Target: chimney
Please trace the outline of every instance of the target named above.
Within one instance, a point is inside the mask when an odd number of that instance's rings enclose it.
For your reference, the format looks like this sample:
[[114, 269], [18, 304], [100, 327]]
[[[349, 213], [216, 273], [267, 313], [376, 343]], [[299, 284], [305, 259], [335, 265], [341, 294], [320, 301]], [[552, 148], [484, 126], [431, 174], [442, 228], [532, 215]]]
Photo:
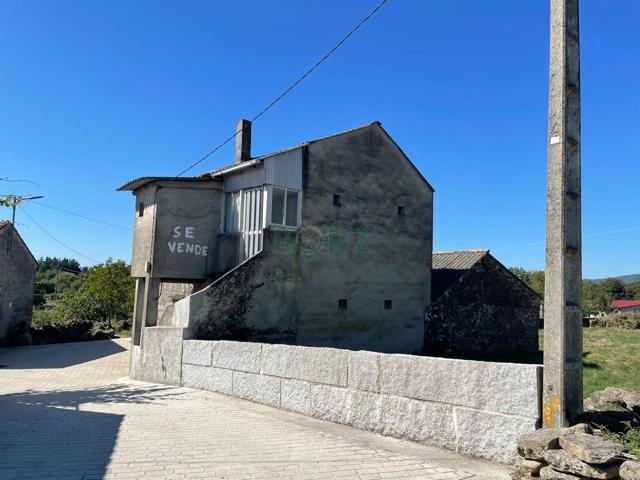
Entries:
[[251, 121], [244, 119], [240, 119], [237, 125], [235, 163], [237, 164], [249, 160], [251, 157]]

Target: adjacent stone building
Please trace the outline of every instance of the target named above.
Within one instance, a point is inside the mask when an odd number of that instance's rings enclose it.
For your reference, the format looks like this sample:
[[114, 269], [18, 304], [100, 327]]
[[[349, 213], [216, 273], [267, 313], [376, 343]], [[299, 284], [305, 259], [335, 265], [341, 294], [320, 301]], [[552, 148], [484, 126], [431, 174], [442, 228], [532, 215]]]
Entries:
[[34, 283], [37, 266], [36, 260], [19, 234], [8, 221], [0, 221], [0, 346], [25, 344], [30, 343], [29, 329], [31, 324]]
[[432, 276], [432, 303], [425, 317], [425, 353], [430, 354], [439, 354], [480, 357], [534, 352], [538, 351], [538, 330], [541, 300], [536, 293], [515, 276], [486, 250], [434, 252]]

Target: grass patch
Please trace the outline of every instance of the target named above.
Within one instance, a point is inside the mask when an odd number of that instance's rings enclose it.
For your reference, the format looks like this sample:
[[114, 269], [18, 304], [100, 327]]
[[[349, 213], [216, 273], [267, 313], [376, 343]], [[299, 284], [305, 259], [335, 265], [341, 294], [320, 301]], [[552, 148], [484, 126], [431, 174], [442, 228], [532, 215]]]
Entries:
[[[584, 388], [584, 398], [588, 397], [595, 391], [603, 390], [607, 387], [617, 387], [630, 390], [640, 390], [640, 330], [630, 330], [608, 327], [604, 328], [596, 327], [583, 328]], [[540, 347], [542, 350], [543, 340], [543, 331], [540, 329]]]

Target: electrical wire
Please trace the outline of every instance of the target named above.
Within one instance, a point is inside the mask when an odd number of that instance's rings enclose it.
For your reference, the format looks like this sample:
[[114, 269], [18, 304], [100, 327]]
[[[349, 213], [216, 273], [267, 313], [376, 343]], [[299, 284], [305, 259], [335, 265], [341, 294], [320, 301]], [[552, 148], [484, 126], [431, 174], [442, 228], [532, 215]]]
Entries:
[[[278, 96], [249, 121], [254, 122], [269, 110], [303, 81], [316, 69], [325, 61], [339, 48], [363, 25], [385, 5], [389, 0], [383, 0], [366, 16], [328, 52], [309, 69]], [[177, 174], [175, 178], [177, 178], [195, 167], [212, 155], [242, 132], [245, 128], [242, 128], [226, 139], [224, 141], [188, 167]]]
[[52, 239], [61, 245], [77, 255], [81, 257], [91, 261], [95, 263], [101, 263], [100, 261], [87, 256], [83, 254], [72, 248], [54, 236], [50, 233], [33, 218], [22, 206], [17, 206], [36, 226]]
[[37, 201], [33, 201], [32, 204], [36, 204], [43, 207], [71, 215], [87, 220], [98, 223], [125, 230], [132, 231], [132, 228], [127, 227], [115, 224], [94, 218], [56, 207]]
[[0, 181], [3, 181], [11, 183], [19, 183], [17, 182], [33, 184], [39, 188], [41, 188], [41, 185], [36, 182], [30, 180], [24, 179], [10, 179], [7, 177], [0, 177]]

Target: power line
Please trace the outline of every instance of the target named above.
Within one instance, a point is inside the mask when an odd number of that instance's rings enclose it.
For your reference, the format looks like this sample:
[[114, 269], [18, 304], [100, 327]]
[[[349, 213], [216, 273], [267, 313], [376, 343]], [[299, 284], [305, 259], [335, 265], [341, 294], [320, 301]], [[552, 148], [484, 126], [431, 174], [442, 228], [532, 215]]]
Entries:
[[127, 227], [115, 224], [94, 218], [56, 207], [39, 202], [35, 201], [33, 203], [43, 207], [58, 211], [64, 213], [88, 220], [94, 222], [125, 230], [132, 231], [132, 228]]
[[41, 188], [41, 185], [36, 182], [30, 180], [24, 179], [10, 179], [7, 177], [0, 177], [0, 181], [3, 181], [13, 183], [19, 183], [17, 182], [33, 184], [39, 188]]
[[[300, 77], [250, 120], [253, 123], [264, 114], [289, 93], [304, 80], [339, 48], [363, 25], [386, 4], [389, 0], [383, 0], [366, 16], [328, 52]], [[221, 148], [237, 136], [237, 135], [245, 129], [240, 129], [202, 157], [197, 161], [179, 173], [175, 178], [179, 177], [193, 168], [202, 162]]]
[[50, 233], [35, 220], [23, 207], [19, 206], [20, 210], [41, 230], [52, 239], [61, 245], [77, 255], [81, 257], [91, 261], [95, 263], [100, 263], [100, 261], [87, 256], [77, 251], [58, 239]]

